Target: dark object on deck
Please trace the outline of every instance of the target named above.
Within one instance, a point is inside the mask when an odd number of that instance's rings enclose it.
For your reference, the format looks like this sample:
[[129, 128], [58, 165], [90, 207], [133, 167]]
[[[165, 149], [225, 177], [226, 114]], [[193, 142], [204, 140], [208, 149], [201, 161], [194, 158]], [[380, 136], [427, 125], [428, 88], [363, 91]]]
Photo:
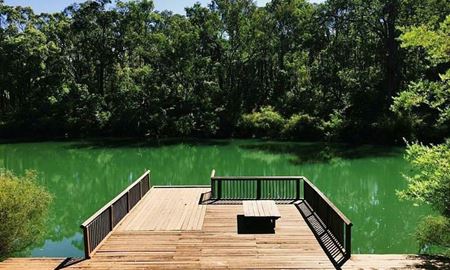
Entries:
[[243, 215], [238, 215], [237, 218], [237, 230], [238, 234], [274, 234], [275, 232], [275, 227], [273, 219], [254, 217], [246, 217]]

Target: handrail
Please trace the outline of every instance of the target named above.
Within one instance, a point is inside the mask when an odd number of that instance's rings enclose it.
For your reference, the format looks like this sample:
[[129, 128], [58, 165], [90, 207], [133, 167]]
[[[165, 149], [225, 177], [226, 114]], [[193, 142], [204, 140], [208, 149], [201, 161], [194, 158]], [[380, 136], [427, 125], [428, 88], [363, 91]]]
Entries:
[[304, 178], [301, 176], [215, 176], [210, 178], [213, 180], [276, 180], [300, 180]]
[[344, 222], [347, 225], [352, 226], [352, 223], [330, 200], [329, 199], [329, 198], [324, 195], [314, 184], [312, 184], [310, 180], [305, 177], [302, 177], [304, 181], [310, 185], [318, 194], [339, 216]]
[[147, 171], [113, 199], [106, 204], [91, 216], [80, 226], [83, 230], [85, 255], [87, 260], [100, 244], [118, 224], [141, 199], [150, 189], [150, 171]]
[[211, 177], [211, 199], [216, 200], [229, 200], [252, 199], [295, 200], [300, 199], [300, 190], [302, 178], [301, 176], [215, 176], [215, 170], [212, 170]]
[[150, 173], [150, 171], [146, 171], [143, 175], [127, 187], [126, 189], [121, 192], [114, 198], [106, 204], [91, 216], [85, 221], [83, 223], [81, 226], [86, 226], [94, 220], [97, 216], [103, 212], [108, 208], [121, 197], [125, 194], [129, 192], [129, 190], [138, 184], [146, 175]]

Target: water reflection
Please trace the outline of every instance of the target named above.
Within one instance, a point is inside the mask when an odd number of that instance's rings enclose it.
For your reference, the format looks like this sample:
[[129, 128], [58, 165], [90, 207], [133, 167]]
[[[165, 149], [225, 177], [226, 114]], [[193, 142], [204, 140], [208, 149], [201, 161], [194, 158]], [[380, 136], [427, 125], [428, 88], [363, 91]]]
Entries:
[[113, 197], [147, 169], [152, 170], [152, 185], [209, 184], [210, 169], [215, 168], [219, 175], [306, 175], [354, 222], [353, 247], [355, 253], [410, 253], [418, 250], [410, 235], [414, 228], [418, 217], [429, 213], [430, 209], [413, 207], [410, 203], [399, 202], [395, 195], [395, 190], [404, 188], [405, 184], [401, 177], [401, 172], [407, 171], [407, 164], [402, 160], [402, 149], [367, 146], [353, 147], [342, 145], [308, 144], [249, 141], [165, 141], [161, 143], [126, 141], [61, 142], [4, 144], [0, 146], [0, 167], [5, 167], [21, 174], [27, 169], [34, 169], [40, 171], [40, 182], [48, 188], [55, 196], [51, 211], [46, 240], [35, 246], [29, 255], [38, 256], [82, 256], [82, 241], [79, 226], [84, 220]]

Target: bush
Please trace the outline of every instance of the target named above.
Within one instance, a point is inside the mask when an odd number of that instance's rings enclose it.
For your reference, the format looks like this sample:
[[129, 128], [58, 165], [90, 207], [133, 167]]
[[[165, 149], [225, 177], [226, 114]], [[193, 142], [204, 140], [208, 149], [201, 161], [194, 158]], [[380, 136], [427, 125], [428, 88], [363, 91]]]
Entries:
[[283, 132], [285, 136], [292, 139], [317, 140], [322, 139], [323, 135], [323, 130], [321, 126], [321, 121], [317, 118], [311, 116], [307, 114], [294, 114], [289, 119], [284, 127]]
[[450, 256], [450, 219], [443, 216], [428, 216], [422, 219], [417, 228], [416, 233], [416, 238], [420, 246], [422, 251], [432, 251], [434, 247], [437, 247], [438, 252], [442, 250], [444, 255]]
[[28, 172], [22, 177], [14, 176], [10, 171], [0, 170], [0, 259], [25, 249], [40, 239], [44, 233], [45, 223], [48, 212], [49, 205], [51, 201], [51, 195], [43, 188], [36, 184], [36, 173], [32, 172]]
[[244, 114], [241, 118], [239, 125], [240, 130], [242, 131], [244, 135], [250, 136], [265, 137], [279, 137], [285, 123], [286, 122], [282, 115], [275, 111], [273, 107], [269, 106], [265, 106], [267, 107], [262, 107], [260, 111], [248, 114]]
[[336, 111], [331, 114], [330, 113], [330, 118], [328, 121], [324, 121], [322, 124], [322, 128], [324, 133], [324, 137], [325, 137], [327, 141], [336, 141], [340, 140], [343, 136], [344, 130], [346, 129], [347, 125], [343, 116], [343, 112]]

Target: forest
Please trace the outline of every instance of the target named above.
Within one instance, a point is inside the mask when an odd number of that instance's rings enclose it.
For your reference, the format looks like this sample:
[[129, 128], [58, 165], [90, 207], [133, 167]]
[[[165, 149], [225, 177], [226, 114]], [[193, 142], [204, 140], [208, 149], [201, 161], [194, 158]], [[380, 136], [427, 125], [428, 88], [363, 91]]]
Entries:
[[125, 1], [95, 0], [69, 6], [61, 13], [35, 14], [31, 8], [9, 6], [0, 0], [0, 137], [67, 138], [93, 136], [166, 138], [171, 137], [224, 138], [235, 137], [252, 137], [299, 140], [386, 143], [403, 143], [403, 139], [440, 143], [448, 136], [450, 129], [450, 80], [449, 65], [450, 2], [443, 0], [329, 0], [316, 5], [303, 0], [273, 0], [264, 7], [258, 7], [253, 0], [214, 0], [206, 7], [199, 4], [186, 8], [186, 15], [174, 14], [168, 11], [156, 11], [151, 0]]

